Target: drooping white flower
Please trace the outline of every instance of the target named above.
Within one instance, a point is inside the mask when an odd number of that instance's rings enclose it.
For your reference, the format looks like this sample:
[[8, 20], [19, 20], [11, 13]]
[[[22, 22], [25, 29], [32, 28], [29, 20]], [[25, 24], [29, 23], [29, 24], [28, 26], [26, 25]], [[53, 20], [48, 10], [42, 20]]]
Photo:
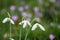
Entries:
[[32, 31], [36, 29], [38, 26], [41, 30], [45, 31], [45, 29], [41, 24], [37, 23], [33, 25], [32, 30]]
[[7, 18], [3, 19], [2, 23], [7, 23], [5, 22], [10, 21], [10, 23], [14, 24], [14, 22], [11, 18], [5, 17]]
[[5, 18], [2, 22], [2, 23], [6, 23], [8, 20], [8, 18]]
[[15, 40], [12, 38], [10, 38], [10, 40]]
[[24, 20], [18, 24], [21, 25], [23, 24], [23, 28], [24, 28], [28, 25], [31, 26], [30, 22], [27, 20]]

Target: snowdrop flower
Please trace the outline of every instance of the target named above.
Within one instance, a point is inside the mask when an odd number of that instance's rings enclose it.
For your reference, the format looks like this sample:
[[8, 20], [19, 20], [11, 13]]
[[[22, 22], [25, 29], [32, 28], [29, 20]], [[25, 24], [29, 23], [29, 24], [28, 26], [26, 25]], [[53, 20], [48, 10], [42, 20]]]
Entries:
[[21, 25], [23, 24], [23, 28], [24, 28], [28, 25], [31, 26], [30, 22], [27, 20], [24, 20], [18, 24]]
[[16, 7], [13, 5], [11, 5], [10, 8], [11, 11], [14, 11]]
[[6, 18], [1, 22], [3, 23], [7, 23], [5, 22], [10, 21], [10, 23], [14, 24], [14, 21], [11, 19], [7, 17], [8, 18]]
[[50, 40], [52, 40], [56, 37], [52, 34], [49, 35]]
[[45, 31], [45, 29], [41, 24], [37, 23], [33, 25], [32, 30], [33, 31], [39, 26], [40, 29], [44, 31]]
[[12, 38], [10, 38], [10, 40], [15, 40]]

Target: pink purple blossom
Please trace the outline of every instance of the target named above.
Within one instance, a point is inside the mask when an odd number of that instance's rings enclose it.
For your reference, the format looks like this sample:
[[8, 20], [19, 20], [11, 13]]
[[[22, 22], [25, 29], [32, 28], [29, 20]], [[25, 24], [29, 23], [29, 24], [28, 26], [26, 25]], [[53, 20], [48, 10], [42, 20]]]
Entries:
[[12, 16], [12, 18], [14, 21], [18, 20], [18, 16], [17, 15], [13, 15], [15, 16]]
[[52, 34], [49, 35], [50, 40], [52, 40], [56, 37]]
[[12, 5], [10, 7], [11, 12], [12, 10], [13, 12], [16, 8], [16, 6]]
[[34, 12], [39, 12], [39, 7], [35, 6], [37, 7], [34, 7], [34, 10], [33, 8]]
[[25, 5], [24, 9], [25, 7], [25, 10], [27, 10], [29, 9], [29, 5]]
[[23, 12], [24, 10], [24, 8], [23, 7], [20, 7], [19, 6], [18, 11]]

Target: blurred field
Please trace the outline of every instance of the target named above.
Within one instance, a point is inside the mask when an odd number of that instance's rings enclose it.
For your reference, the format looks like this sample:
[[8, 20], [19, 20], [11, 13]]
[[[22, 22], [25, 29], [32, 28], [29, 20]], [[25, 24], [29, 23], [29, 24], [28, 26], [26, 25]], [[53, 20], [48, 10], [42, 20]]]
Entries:
[[[10, 30], [11, 32], [11, 37], [12, 39], [11, 40], [25, 40], [25, 38], [28, 30], [29, 30], [27, 37], [27, 39], [26, 40], [60, 40], [60, 0], [0, 0], [0, 40], [10, 40], [9, 37], [10, 39]], [[23, 25], [19, 25], [19, 22], [23, 21], [24, 19], [30, 21], [31, 25], [31, 28], [27, 25], [26, 28], [23, 28]], [[40, 23], [39, 24], [43, 25], [43, 26], [45, 29], [45, 31], [43, 31], [38, 27], [37, 26], [36, 30], [33, 31], [31, 30], [32, 26], [36, 23]], [[11, 24], [10, 26], [10, 22], [2, 23], [3, 19], [7, 17], [9, 17], [8, 14], [9, 13], [10, 14], [10, 18], [14, 21], [15, 24]], [[11, 26], [11, 31], [10, 29]], [[30, 28], [30, 31], [29, 29]]]

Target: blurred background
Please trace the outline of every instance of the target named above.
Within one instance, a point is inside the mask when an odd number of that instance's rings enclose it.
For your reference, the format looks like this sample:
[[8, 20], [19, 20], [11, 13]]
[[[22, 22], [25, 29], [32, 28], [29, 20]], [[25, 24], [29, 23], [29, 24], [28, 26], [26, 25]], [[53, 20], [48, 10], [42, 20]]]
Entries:
[[19, 29], [20, 31], [20, 26], [22, 31], [21, 33], [21, 37], [22, 35], [21, 40], [24, 40], [25, 35], [27, 31], [27, 28], [23, 29], [22, 26], [17, 25], [19, 24], [17, 23], [21, 22], [23, 17], [25, 17], [25, 19], [31, 22], [31, 21], [36, 18], [36, 20], [32, 23], [31, 23], [32, 25], [36, 23], [39, 23], [43, 25], [46, 30], [47, 31], [43, 31], [38, 28], [34, 31], [31, 31], [31, 29], [28, 35], [27, 40], [60, 40], [60, 0], [0, 0], [0, 40], [9, 40], [9, 29], [10, 25], [9, 27], [9, 22], [6, 22], [4, 25], [2, 22], [4, 18], [8, 17], [7, 13], [8, 11], [11, 16], [11, 19], [14, 20], [15, 24], [10, 26], [12, 27], [12, 31], [11, 33], [13, 34], [11, 34], [13, 39], [15, 40], [19, 40], [19, 36], [20, 32]]

